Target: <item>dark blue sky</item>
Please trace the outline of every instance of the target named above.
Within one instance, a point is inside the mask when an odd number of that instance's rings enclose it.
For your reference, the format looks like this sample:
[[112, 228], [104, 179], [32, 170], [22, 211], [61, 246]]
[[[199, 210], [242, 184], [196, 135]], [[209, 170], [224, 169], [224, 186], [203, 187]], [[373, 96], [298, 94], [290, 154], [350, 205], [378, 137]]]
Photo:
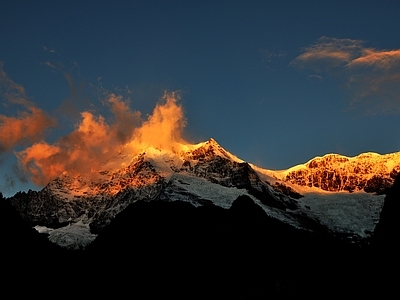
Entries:
[[[79, 120], [78, 111], [89, 110], [107, 117], [108, 112], [98, 97], [104, 91], [113, 92], [129, 99], [132, 110], [140, 111], [143, 116], [150, 114], [165, 90], [179, 91], [187, 122], [184, 134], [187, 140], [196, 143], [213, 137], [226, 149], [243, 159], [268, 169], [283, 169], [331, 152], [352, 156], [369, 151], [385, 153], [400, 151], [400, 138], [396, 133], [400, 119], [400, 22], [399, 1], [154, 1], [3, 1], [0, 5], [0, 48], [1, 74], [0, 136], [6, 137], [5, 118], [20, 118], [33, 113], [29, 107], [34, 106], [57, 120], [36, 137], [18, 140], [9, 147], [0, 147], [0, 191], [7, 195], [34, 187], [18, 169], [14, 151], [20, 151], [41, 140], [51, 144], [72, 130]], [[30, 104], [14, 101], [16, 93]]]

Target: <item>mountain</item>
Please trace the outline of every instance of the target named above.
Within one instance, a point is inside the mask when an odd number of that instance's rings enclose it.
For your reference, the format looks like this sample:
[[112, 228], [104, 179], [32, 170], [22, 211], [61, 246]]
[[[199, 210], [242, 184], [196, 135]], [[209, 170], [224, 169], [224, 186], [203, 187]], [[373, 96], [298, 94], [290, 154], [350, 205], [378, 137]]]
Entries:
[[309, 299], [376, 296], [382, 298], [396, 290], [398, 280], [391, 270], [396, 269], [398, 261], [398, 222], [396, 217], [399, 197], [399, 154], [382, 155], [367, 153], [352, 158], [335, 155], [327, 155], [286, 170], [276, 171], [263, 169], [239, 159], [224, 149], [214, 139], [194, 145], [184, 145], [167, 151], [151, 147], [144, 148], [139, 154], [122, 153], [87, 177], [65, 172], [40, 191], [19, 192], [15, 196], [0, 201], [0, 237], [3, 243], [1, 255], [4, 278], [2, 282], [3, 292], [7, 290], [52, 297], [67, 291], [72, 296], [95, 298], [99, 296], [145, 298], [172, 297], [176, 298], [283, 299]]
[[20, 192], [9, 199], [11, 203], [26, 221], [39, 232], [47, 234], [50, 241], [62, 246], [75, 249], [84, 248], [95, 240], [98, 234], [111, 223], [114, 218], [131, 204], [140, 201], [188, 202], [195, 207], [214, 205], [228, 210], [237, 198], [243, 196], [248, 197], [270, 217], [301, 230], [327, 233], [349, 239], [354, 242], [362, 242], [370, 237], [378, 221], [383, 204], [384, 192], [393, 183], [395, 175], [400, 171], [400, 153], [384, 155], [368, 153], [351, 158], [333, 154], [315, 158], [305, 164], [281, 171], [266, 170], [245, 162], [224, 149], [212, 138], [205, 142], [194, 145], [185, 145], [169, 150], [163, 150], [152, 147], [145, 148], [138, 155], [122, 154], [106, 164], [103, 169], [92, 172], [91, 177], [83, 177], [78, 174], [65, 172], [40, 191]]

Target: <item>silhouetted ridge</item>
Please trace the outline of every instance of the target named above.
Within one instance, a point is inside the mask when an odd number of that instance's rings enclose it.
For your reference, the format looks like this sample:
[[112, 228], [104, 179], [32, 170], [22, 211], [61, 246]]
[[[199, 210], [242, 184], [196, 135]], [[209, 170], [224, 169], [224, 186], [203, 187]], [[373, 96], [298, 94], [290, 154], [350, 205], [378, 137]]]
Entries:
[[381, 213], [379, 222], [376, 227], [374, 233], [374, 242], [377, 247], [385, 249], [394, 253], [400, 250], [400, 221], [399, 217], [400, 209], [400, 172], [396, 177], [394, 182], [391, 188], [387, 190], [387, 193], [385, 198], [383, 207]]
[[[230, 209], [224, 209], [211, 204], [198, 207], [180, 201], [170, 202], [162, 201], [138, 202], [131, 204], [114, 219], [85, 250], [85, 256], [94, 273], [114, 274], [106, 280], [107, 284], [130, 282], [135, 278], [135, 291], [149, 290], [153, 293], [155, 288], [171, 295], [217, 295], [234, 299], [242, 298], [249, 299], [263, 295], [273, 297], [295, 297], [295, 295], [316, 295], [317, 290], [331, 286], [336, 280], [333, 274], [347, 262], [343, 253], [349, 250], [336, 240], [296, 229], [273, 218], [268, 217], [262, 209], [248, 196], [240, 196], [233, 203]], [[307, 284], [311, 280], [318, 286], [308, 291]], [[320, 255], [329, 255], [329, 261], [320, 262]], [[122, 270], [133, 270], [128, 277]]]

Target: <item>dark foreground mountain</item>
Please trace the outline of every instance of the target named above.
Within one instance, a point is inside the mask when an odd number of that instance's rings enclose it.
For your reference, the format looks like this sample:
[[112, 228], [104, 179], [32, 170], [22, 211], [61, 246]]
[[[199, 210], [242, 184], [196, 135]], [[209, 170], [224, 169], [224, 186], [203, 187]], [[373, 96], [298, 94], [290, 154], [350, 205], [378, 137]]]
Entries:
[[[359, 247], [328, 235], [300, 230], [268, 216], [249, 196], [239, 196], [228, 210], [210, 204], [198, 207], [182, 201], [172, 202], [158, 201], [133, 203], [118, 215], [85, 250], [68, 250], [51, 243], [22, 220], [7, 200], [2, 201], [1, 235], [4, 243], [2, 254], [3, 292], [11, 290], [18, 295], [86, 297], [107, 296], [113, 297], [126, 296], [141, 299], [168, 297], [191, 299], [207, 298], [240, 299], [325, 299], [340, 297], [361, 297], [375, 295], [382, 298], [397, 289], [398, 277], [394, 272], [399, 252], [388, 251], [386, 242], [382, 242], [379, 238], [373, 242], [374, 247], [367, 245]], [[394, 245], [399, 241], [398, 234], [391, 237]], [[386, 222], [392, 222], [393, 214], [386, 216]], [[384, 234], [386, 228], [381, 228], [380, 234]]]

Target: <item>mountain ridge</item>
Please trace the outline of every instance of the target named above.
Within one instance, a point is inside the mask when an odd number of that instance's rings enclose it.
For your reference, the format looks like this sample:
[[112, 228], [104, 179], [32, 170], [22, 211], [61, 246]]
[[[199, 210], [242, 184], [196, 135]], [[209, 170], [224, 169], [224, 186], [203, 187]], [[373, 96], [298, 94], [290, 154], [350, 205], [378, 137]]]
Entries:
[[[259, 168], [240, 159], [223, 148], [212, 138], [207, 141], [194, 145], [183, 145], [179, 148], [164, 150], [151, 147], [144, 148], [142, 152], [134, 156], [123, 154], [112, 162], [114, 169], [99, 170], [90, 178], [84, 178], [78, 174], [64, 173], [38, 192], [18, 193], [11, 198], [11, 202], [21, 215], [40, 231], [48, 234], [50, 240], [66, 247], [78, 248], [90, 244], [103, 229], [122, 211], [129, 205], [138, 201], [152, 201], [156, 200], [188, 202], [195, 206], [202, 206], [208, 203], [228, 209], [239, 196], [248, 196], [270, 216], [290, 225], [305, 230], [319, 230], [323, 228], [336, 234], [347, 234], [363, 238], [368, 237], [376, 225], [383, 202], [383, 198], [372, 194], [382, 194], [392, 181], [394, 175], [400, 167], [396, 160], [400, 154], [393, 154], [394, 160], [390, 161], [387, 156], [379, 156], [379, 172], [375, 180], [367, 170], [374, 170], [370, 164], [364, 167], [358, 188], [348, 192], [355, 192], [354, 197], [342, 194], [346, 189], [329, 191], [334, 194], [346, 199], [348, 217], [340, 219], [335, 214], [339, 201], [335, 200], [322, 204], [321, 198], [327, 191], [319, 189], [323, 182], [334, 182], [337, 178], [331, 166], [335, 164], [342, 168], [350, 160], [337, 155], [315, 158], [302, 166], [286, 173]], [[319, 179], [317, 187], [314, 182], [302, 184], [301, 180], [321, 174], [329, 174]], [[385, 159], [394, 168], [389, 172], [382, 172]], [[367, 213], [373, 217], [365, 220], [360, 214]], [[364, 199], [356, 195], [362, 191]], [[367, 155], [356, 156], [365, 160]], [[372, 178], [365, 180], [366, 174]], [[328, 177], [333, 172], [334, 176]]]

